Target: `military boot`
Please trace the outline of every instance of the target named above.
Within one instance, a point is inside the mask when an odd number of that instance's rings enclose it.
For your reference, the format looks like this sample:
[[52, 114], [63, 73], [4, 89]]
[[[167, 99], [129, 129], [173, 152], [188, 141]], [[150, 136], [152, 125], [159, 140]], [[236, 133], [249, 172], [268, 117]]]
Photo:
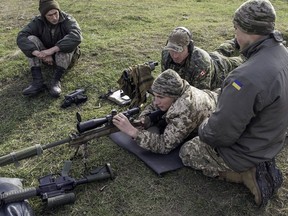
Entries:
[[50, 89], [50, 93], [52, 97], [59, 97], [61, 93], [61, 78], [63, 75], [65, 71], [65, 69], [61, 67], [57, 66], [54, 74], [54, 78], [52, 79]]
[[272, 197], [273, 193], [273, 182], [271, 182], [271, 179], [266, 166], [266, 162], [262, 162], [257, 165], [257, 166], [252, 168], [247, 171], [241, 173], [244, 185], [247, 187], [254, 196], [256, 204], [259, 206], [265, 206], [268, 202], [268, 200]]
[[32, 82], [29, 86], [22, 91], [23, 95], [28, 96], [32, 96], [37, 94], [45, 89], [45, 86], [43, 82], [43, 78], [41, 70], [41, 67], [31, 67], [31, 72], [33, 81]]
[[226, 171], [224, 172], [220, 172], [219, 175], [219, 179], [222, 180], [229, 182], [238, 183], [243, 183], [242, 175], [239, 173], [232, 171]]

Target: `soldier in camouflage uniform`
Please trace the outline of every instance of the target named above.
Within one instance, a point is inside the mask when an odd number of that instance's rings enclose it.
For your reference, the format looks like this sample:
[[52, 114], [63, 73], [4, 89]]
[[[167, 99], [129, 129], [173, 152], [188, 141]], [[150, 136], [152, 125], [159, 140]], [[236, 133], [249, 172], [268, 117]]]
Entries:
[[227, 74], [242, 63], [244, 59], [243, 56], [231, 57], [237, 53], [238, 44], [235, 39], [225, 42], [215, 51], [209, 53], [193, 44], [192, 35], [188, 29], [184, 27], [176, 27], [171, 33], [168, 39], [168, 41], [162, 52], [161, 62], [162, 72], [170, 68], [176, 71], [182, 78], [186, 80], [195, 87], [201, 89], [208, 89], [213, 90], [220, 87]]
[[276, 15], [274, 8], [268, 0], [249, 0], [241, 5], [236, 11], [234, 17], [235, 34], [240, 47], [240, 51], [247, 59], [244, 63], [232, 71], [224, 81], [222, 91], [219, 96], [215, 112], [199, 126], [198, 136], [185, 143], [180, 150], [180, 156], [184, 164], [198, 170], [202, 170], [205, 175], [218, 178], [237, 183], [242, 183], [253, 193], [257, 206], [264, 206], [281, 186], [283, 179], [281, 171], [276, 167], [275, 158], [283, 147], [286, 129], [288, 124], [287, 108], [288, 104], [288, 51], [283, 44], [283, 39], [280, 33], [274, 30]]
[[[200, 90], [192, 86], [190, 86], [188, 82], [180, 77], [176, 72], [171, 69], [168, 69], [159, 75], [154, 81], [151, 88], [154, 95], [154, 99], [153, 103], [147, 106], [140, 116], [146, 128], [140, 129], [132, 126], [126, 116], [121, 113], [117, 115], [113, 118], [113, 123], [123, 132], [135, 139], [138, 145], [145, 149], [149, 150], [155, 153], [166, 154], [181, 144], [186, 140], [190, 138], [197, 129], [201, 122], [213, 112], [215, 108], [217, 100], [217, 93], [207, 90]], [[166, 124], [164, 130], [160, 132], [161, 128], [155, 127], [147, 122], [145, 117], [145, 115], [157, 109], [167, 112], [162, 117]]]
[[50, 89], [50, 94], [54, 97], [59, 97], [61, 90], [60, 80], [67, 68], [72, 66], [80, 56], [80, 50], [78, 45], [80, 44], [82, 39], [81, 30], [76, 20], [71, 16], [60, 10], [59, 4], [54, 0], [40, 0], [39, 5], [40, 16], [36, 16], [33, 20], [18, 33], [17, 40], [17, 44], [22, 51], [28, 58], [33, 80], [30, 86], [23, 90], [23, 94], [29, 96], [35, 95], [44, 90], [45, 87], [41, 70], [42, 63], [55, 67], [54, 76], [51, 82]]

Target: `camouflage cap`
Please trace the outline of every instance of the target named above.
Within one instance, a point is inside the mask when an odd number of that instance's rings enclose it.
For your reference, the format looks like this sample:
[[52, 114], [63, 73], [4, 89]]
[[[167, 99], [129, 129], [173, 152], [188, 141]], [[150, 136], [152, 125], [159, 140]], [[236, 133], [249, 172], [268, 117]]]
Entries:
[[249, 0], [242, 4], [235, 12], [233, 21], [234, 25], [238, 27], [244, 32], [248, 34], [251, 34], [266, 35], [274, 31], [276, 15], [276, 13], [273, 6], [272, 5], [269, 0]]
[[176, 52], [182, 52], [184, 47], [187, 46], [192, 38], [192, 36], [189, 30], [184, 27], [178, 27], [174, 29], [169, 36], [167, 45], [164, 48], [164, 50], [172, 50]]
[[180, 77], [178, 73], [171, 69], [167, 69], [167, 70], [161, 73], [154, 81], [151, 87], [151, 90], [156, 93], [165, 96], [172, 97], [176, 97], [180, 96], [184, 87], [184, 83], [182, 78]]

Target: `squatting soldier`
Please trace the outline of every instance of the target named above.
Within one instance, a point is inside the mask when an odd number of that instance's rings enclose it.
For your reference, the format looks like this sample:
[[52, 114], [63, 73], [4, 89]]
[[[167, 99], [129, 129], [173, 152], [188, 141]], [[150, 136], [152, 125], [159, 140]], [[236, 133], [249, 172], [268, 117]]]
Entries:
[[164, 71], [170, 68], [176, 71], [182, 78], [186, 80], [195, 87], [201, 89], [208, 89], [213, 90], [220, 87], [224, 79], [228, 73], [241, 64], [244, 60], [243, 55], [232, 57], [232, 55], [236, 55], [238, 46], [237, 41], [233, 39], [224, 43], [215, 51], [209, 53], [202, 49], [194, 45], [191, 32], [186, 27], [177, 27], [170, 34], [166, 45], [162, 51], [161, 63], [162, 71]]
[[[123, 132], [135, 139], [138, 145], [155, 153], [167, 154], [182, 143], [187, 139], [191, 138], [198, 127], [203, 120], [211, 115], [212, 111], [215, 109], [217, 100], [217, 94], [209, 90], [200, 90], [192, 86], [185, 80], [180, 77], [176, 72], [171, 69], [168, 69], [159, 75], [154, 81], [151, 88], [154, 95], [154, 101], [144, 109], [140, 116], [145, 126], [143, 130], [132, 126], [126, 116], [121, 113], [117, 115], [113, 118], [113, 123]], [[160, 121], [154, 124], [146, 121], [145, 115], [157, 109], [159, 109], [166, 112]]]
[[80, 28], [76, 20], [71, 16], [60, 10], [59, 4], [54, 0], [40, 0], [39, 5], [39, 10], [41, 15], [37, 16], [26, 26], [20, 31], [17, 37], [17, 44], [24, 54], [28, 57], [33, 81], [29, 87], [23, 90], [23, 95], [35, 95], [44, 90], [45, 87], [41, 70], [42, 63], [49, 65], [54, 67], [54, 76], [51, 83], [50, 90], [50, 94], [54, 97], [58, 97], [61, 92], [61, 87], [60, 80], [67, 68], [72, 66], [80, 56], [80, 50], [78, 45], [81, 43], [82, 37]]
[[233, 21], [236, 37], [240, 47], [240, 51], [247, 59], [244, 63], [232, 71], [224, 81], [222, 91], [219, 96], [216, 111], [200, 125], [198, 132], [199, 136], [185, 143], [180, 150], [180, 156], [184, 164], [198, 170], [202, 170], [205, 175], [212, 177], [218, 177], [232, 182], [243, 183], [253, 194], [257, 205], [261, 206], [265, 205], [281, 186], [283, 180], [281, 171], [276, 167], [275, 158], [284, 145], [285, 134], [288, 123], [287, 109], [288, 105], [288, 51], [282, 43], [283, 39], [280, 33], [274, 30], [276, 14], [273, 5], [267, 0], [249, 0], [241, 5], [235, 12]]

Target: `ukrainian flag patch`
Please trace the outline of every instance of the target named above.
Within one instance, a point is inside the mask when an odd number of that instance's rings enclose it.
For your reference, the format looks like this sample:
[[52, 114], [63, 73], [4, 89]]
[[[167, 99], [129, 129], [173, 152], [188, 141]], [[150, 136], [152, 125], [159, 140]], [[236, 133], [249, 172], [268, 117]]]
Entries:
[[241, 90], [241, 89], [243, 85], [240, 81], [236, 80], [232, 83], [232, 86], [236, 88], [238, 91]]

